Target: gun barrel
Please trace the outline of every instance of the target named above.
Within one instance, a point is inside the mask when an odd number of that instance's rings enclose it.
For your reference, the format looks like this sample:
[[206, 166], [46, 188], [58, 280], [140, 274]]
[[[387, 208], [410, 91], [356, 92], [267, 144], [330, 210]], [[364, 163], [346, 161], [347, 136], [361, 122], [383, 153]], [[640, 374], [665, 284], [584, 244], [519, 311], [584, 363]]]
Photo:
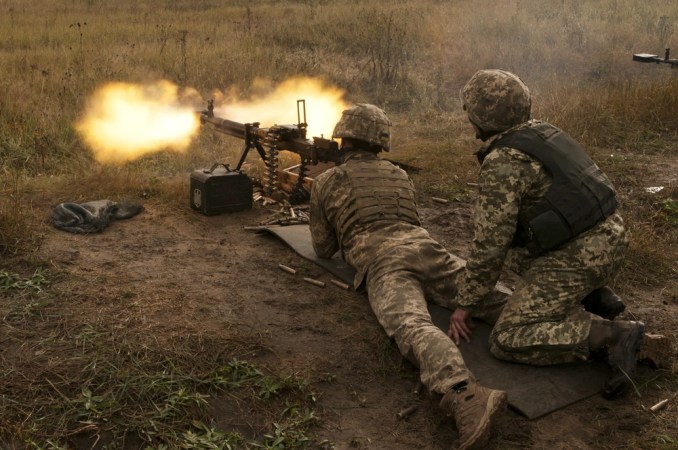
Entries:
[[216, 130], [234, 137], [241, 138], [245, 138], [246, 132], [246, 126], [245, 124], [217, 117], [210, 117], [205, 114], [201, 114], [201, 121], [204, 123], [209, 123], [214, 126]]
[[671, 49], [667, 48], [663, 58], [655, 54], [643, 53], [633, 54], [633, 61], [644, 63], [664, 63], [668, 64], [673, 68], [678, 67], [678, 59], [670, 58], [670, 50]]

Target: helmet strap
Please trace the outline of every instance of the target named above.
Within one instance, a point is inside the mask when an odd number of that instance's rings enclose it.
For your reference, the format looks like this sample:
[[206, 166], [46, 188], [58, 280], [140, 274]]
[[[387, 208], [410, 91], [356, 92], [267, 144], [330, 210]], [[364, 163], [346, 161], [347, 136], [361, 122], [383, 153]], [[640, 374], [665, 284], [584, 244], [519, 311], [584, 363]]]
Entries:
[[473, 126], [474, 129], [476, 134], [476, 138], [482, 140], [482, 141], [486, 141], [493, 136], [501, 132], [502, 131], [496, 131], [484, 130], [469, 117], [469, 120]]
[[384, 149], [380, 146], [371, 144], [368, 142], [362, 140], [351, 138], [342, 138], [342, 146], [340, 150], [344, 151], [359, 150], [364, 151], [368, 151], [374, 153], [379, 153]]

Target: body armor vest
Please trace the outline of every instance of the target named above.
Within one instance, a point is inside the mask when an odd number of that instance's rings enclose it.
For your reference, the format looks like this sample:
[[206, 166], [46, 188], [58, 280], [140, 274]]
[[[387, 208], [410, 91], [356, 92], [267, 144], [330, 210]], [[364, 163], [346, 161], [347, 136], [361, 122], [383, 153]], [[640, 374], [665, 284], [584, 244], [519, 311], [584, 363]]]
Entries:
[[522, 246], [533, 243], [541, 250], [549, 250], [558, 247], [591, 228], [615, 212], [617, 204], [615, 192], [608, 178], [590, 158], [576, 141], [565, 132], [547, 123], [543, 123], [535, 126], [510, 133], [494, 142], [490, 148], [507, 147], [519, 150], [539, 160], [553, 177], [552, 184], [539, 204], [525, 211], [520, 211], [515, 244]]
[[389, 162], [376, 158], [372, 160], [358, 160], [350, 161], [344, 165], [343, 169], [348, 177], [351, 193], [349, 201], [337, 218], [337, 228], [340, 234], [345, 236], [347, 232], [356, 226], [384, 220], [397, 221], [402, 221], [419, 226], [420, 222], [416, 207], [414, 188], [407, 174]]

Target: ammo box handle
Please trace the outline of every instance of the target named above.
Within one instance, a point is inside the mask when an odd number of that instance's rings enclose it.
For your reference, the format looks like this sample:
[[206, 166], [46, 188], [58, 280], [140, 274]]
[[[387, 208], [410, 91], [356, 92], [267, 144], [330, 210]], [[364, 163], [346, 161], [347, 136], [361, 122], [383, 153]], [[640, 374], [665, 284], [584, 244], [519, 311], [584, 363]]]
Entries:
[[209, 170], [208, 173], [212, 173], [217, 167], [222, 166], [229, 172], [233, 171], [229, 168], [229, 164], [219, 163], [214, 163]]

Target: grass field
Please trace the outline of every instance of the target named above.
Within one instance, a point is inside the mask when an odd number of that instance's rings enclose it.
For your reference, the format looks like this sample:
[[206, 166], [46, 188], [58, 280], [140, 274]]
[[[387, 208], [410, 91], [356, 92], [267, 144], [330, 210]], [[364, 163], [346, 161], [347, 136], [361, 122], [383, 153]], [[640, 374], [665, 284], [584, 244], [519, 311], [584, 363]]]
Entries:
[[[458, 91], [478, 68], [501, 68], [519, 74], [533, 93], [534, 116], [564, 129], [581, 141], [616, 185], [633, 239], [627, 263], [615, 282], [620, 292], [666, 290], [675, 303], [678, 250], [678, 68], [632, 62], [633, 53], [661, 54], [672, 44], [678, 57], [678, 2], [667, 0], [540, 1], [344, 0], [273, 1], [161, 0], [107, 2], [100, 0], [0, 0], [0, 259], [0, 299], [29, 299], [4, 322], [15, 326], [53, 302], [38, 253], [41, 235], [33, 231], [45, 213], [32, 209], [32, 194], [45, 190], [66, 201], [82, 201], [100, 198], [122, 200], [150, 192], [170, 208], [181, 209], [186, 201], [182, 181], [192, 169], [236, 157], [241, 145], [201, 132], [182, 153], [162, 151], [119, 165], [99, 163], [75, 129], [95, 90], [109, 82], [145, 85], [167, 80], [184, 93], [192, 93], [197, 108], [216, 95], [232, 103], [262, 96], [290, 78], [309, 77], [344, 92], [345, 102], [370, 102], [383, 107], [395, 123], [391, 157], [423, 168], [414, 178], [421, 193], [472, 202], [477, 163], [471, 154], [477, 144], [459, 106]], [[214, 367], [195, 362], [202, 353], [175, 349], [142, 355], [146, 342], [119, 340], [104, 329], [80, 329], [66, 336], [82, 348], [78, 358], [84, 358], [79, 399], [50, 397], [0, 381], [0, 441], [30, 448], [67, 448], [65, 442], [82, 427], [114, 417], [143, 444], [186, 448], [239, 447], [242, 437], [211, 429], [199, 421], [193, 424], [199, 435], [175, 432], [180, 422], [205, 416], [206, 395], [238, 388], [238, 395], [253, 401], [288, 395], [300, 397], [302, 407], [284, 409], [288, 420], [258, 444], [263, 448], [292, 448], [310, 443], [306, 433], [316, 419], [306, 407], [311, 393], [302, 381], [283, 373], [270, 374], [239, 360], [214, 360]], [[132, 398], [171, 399], [162, 410], [113, 415]], [[86, 387], [97, 385], [115, 393], [115, 405], [103, 403]], [[171, 380], [157, 378], [155, 367], [173, 361], [176, 377]], [[10, 390], [22, 392], [33, 400], [33, 411], [16, 405]], [[676, 424], [668, 421], [658, 425], [657, 435], [675, 432]], [[99, 359], [110, 361], [109, 372], [94, 371], [92, 364]], [[129, 370], [138, 384], [131, 387], [117, 372]], [[287, 117], [297, 107], [292, 103], [280, 116]], [[35, 424], [52, 422], [47, 433]], [[645, 189], [650, 187], [663, 187], [656, 194]], [[118, 359], [121, 351], [135, 358]], [[677, 390], [675, 376], [669, 382]]]
[[[525, 80], [534, 95], [535, 115], [565, 129], [588, 146], [622, 150], [634, 154], [676, 154], [677, 88], [675, 70], [630, 62], [633, 52], [661, 53], [673, 40], [678, 7], [671, 1], [638, 2], [613, 0], [597, 2], [559, 1], [549, 7], [531, 1], [475, 2], [329, 2], [135, 2], [45, 2], [29, 1], [3, 3], [0, 55], [3, 73], [0, 85], [5, 93], [0, 100], [0, 136], [4, 191], [3, 212], [14, 212], [21, 185], [36, 175], [76, 175], [80, 180], [93, 170], [92, 155], [73, 128], [92, 94], [102, 84], [113, 81], [145, 84], [167, 79], [182, 89], [193, 89], [206, 99], [219, 90], [238, 100], [247, 99], [264, 85], [273, 85], [297, 76], [315, 77], [346, 92], [347, 102], [367, 101], [384, 107], [395, 120], [394, 155], [421, 160], [445, 172], [460, 169], [467, 177], [475, 171], [471, 159], [463, 157], [473, 145], [458, 104], [458, 90], [478, 68], [497, 67], [513, 71]], [[164, 153], [138, 162], [122, 170], [186, 171], [224, 149], [196, 140], [188, 153], [171, 159]], [[0, 242], [5, 252], [26, 238], [5, 230]], [[421, 148], [432, 148], [422, 156]]]

